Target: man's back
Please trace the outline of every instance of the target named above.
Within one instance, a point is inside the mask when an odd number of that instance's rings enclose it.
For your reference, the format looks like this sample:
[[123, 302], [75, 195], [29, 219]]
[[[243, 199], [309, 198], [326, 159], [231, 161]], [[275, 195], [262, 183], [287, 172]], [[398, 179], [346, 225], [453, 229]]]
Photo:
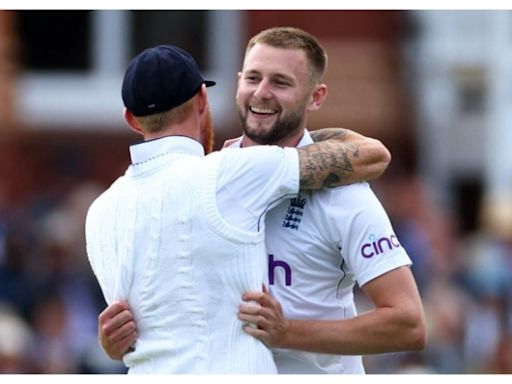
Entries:
[[125, 299], [129, 301], [138, 325], [139, 338], [135, 346], [135, 351], [127, 354], [124, 359], [131, 373], [272, 373], [276, 370], [271, 353], [262, 342], [246, 334], [236, 315], [242, 293], [247, 290], [259, 290], [265, 280], [267, 268], [265, 255], [263, 231], [253, 232], [240, 230], [222, 218], [217, 206], [217, 180], [227, 154], [216, 154], [205, 157], [173, 152], [156, 156], [129, 168], [125, 175], [119, 179], [94, 203], [89, 212], [87, 222], [88, 253], [94, 270], [107, 300]]

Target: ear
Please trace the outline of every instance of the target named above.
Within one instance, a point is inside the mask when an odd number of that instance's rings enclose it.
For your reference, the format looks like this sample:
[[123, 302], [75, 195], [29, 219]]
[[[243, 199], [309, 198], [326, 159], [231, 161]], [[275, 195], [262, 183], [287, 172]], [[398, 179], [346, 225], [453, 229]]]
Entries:
[[309, 111], [315, 111], [319, 109], [323, 103], [327, 96], [328, 92], [327, 85], [323, 84], [317, 84], [314, 89], [312, 95], [312, 97], [307, 109]]
[[235, 97], [236, 101], [238, 98], [238, 93], [240, 86], [240, 84], [242, 76], [242, 72], [238, 72], [237, 75], [237, 87]]
[[206, 110], [208, 105], [208, 101], [206, 85], [204, 84], [202, 84], [199, 94], [198, 101], [198, 105], [200, 114], [203, 114], [205, 110]]
[[141, 128], [139, 123], [131, 111], [124, 107], [123, 114], [125, 120], [131, 128], [132, 130], [139, 134], [144, 135], [142, 128]]

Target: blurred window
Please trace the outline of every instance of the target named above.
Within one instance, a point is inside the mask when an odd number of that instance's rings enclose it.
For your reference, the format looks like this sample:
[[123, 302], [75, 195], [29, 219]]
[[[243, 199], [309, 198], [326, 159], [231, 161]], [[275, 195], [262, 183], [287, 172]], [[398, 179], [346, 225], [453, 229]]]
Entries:
[[91, 65], [89, 44], [90, 40], [91, 16], [91, 11], [61, 11], [33, 10], [35, 11], [19, 11], [18, 16], [18, 25], [21, 42], [21, 63], [23, 67], [32, 70], [58, 71], [67, 70], [77, 70], [82, 71], [90, 69]]
[[206, 57], [207, 51], [206, 36], [208, 17], [208, 11], [195, 11], [176, 10], [172, 11], [131, 11], [131, 42], [130, 57], [134, 56], [138, 53], [147, 48], [155, 45], [164, 44], [172, 44], [183, 48], [190, 52], [197, 62], [200, 68], [204, 70], [207, 63]]
[[194, 56], [204, 77], [215, 79], [219, 85], [209, 93], [211, 104], [221, 127], [232, 115], [232, 95], [236, 86], [235, 75], [239, 68], [243, 50], [243, 11], [227, 10], [88, 10], [15, 10], [20, 40], [19, 56], [21, 69], [16, 91], [18, 108], [23, 111], [22, 124], [29, 129], [41, 130], [98, 128], [108, 130], [125, 130], [125, 123], [122, 117], [122, 103], [120, 91], [124, 73], [129, 61], [143, 49], [160, 44], [173, 44], [184, 48]]
[[459, 111], [461, 114], [480, 115], [484, 113], [486, 108], [487, 88], [487, 79], [484, 69], [479, 67], [462, 68], [457, 68], [455, 71], [455, 81], [459, 107]]
[[[29, 71], [40, 71], [47, 70], [51, 71], [74, 70], [84, 71], [91, 70], [93, 62], [91, 55], [93, 51], [91, 46], [93, 34], [91, 28], [96, 27], [93, 21], [94, 11], [33, 10], [35, 11], [20, 11], [18, 17], [19, 34], [21, 41], [21, 65]], [[136, 54], [149, 47], [160, 44], [173, 44], [184, 48], [192, 54], [202, 69], [207, 65], [207, 39], [208, 11], [194, 11], [176, 10], [174, 11], [129, 11], [127, 15], [129, 34], [127, 51], [129, 55], [125, 60], [135, 56]]]
[[481, 114], [485, 112], [485, 107], [486, 89], [480, 84], [462, 83], [464, 84], [460, 84], [458, 89], [460, 104], [460, 112], [463, 114]]

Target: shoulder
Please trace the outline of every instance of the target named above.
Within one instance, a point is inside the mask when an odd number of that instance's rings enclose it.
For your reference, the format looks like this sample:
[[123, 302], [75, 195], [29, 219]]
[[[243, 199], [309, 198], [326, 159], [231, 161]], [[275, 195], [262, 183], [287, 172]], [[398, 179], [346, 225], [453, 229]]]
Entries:
[[298, 169], [298, 157], [296, 148], [283, 148], [276, 146], [256, 146], [245, 148], [228, 148], [216, 153], [221, 162], [220, 164], [221, 172], [226, 172], [230, 174], [249, 174], [253, 173], [258, 174], [273, 174], [282, 169], [288, 169], [295, 167]]
[[338, 226], [343, 222], [346, 225], [352, 225], [356, 223], [376, 223], [387, 224], [389, 220], [388, 216], [383, 206], [367, 182], [358, 183], [334, 188], [312, 194], [326, 217]]
[[115, 181], [112, 185], [103, 192], [93, 201], [88, 210], [87, 218], [89, 218], [94, 213], [98, 213], [102, 210], [107, 206], [111, 204], [117, 194], [117, 190], [119, 189], [121, 184], [124, 177], [122, 176]]
[[236, 148], [231, 147], [215, 153], [216, 154], [224, 158], [228, 158], [265, 162], [269, 162], [276, 158], [281, 158], [292, 155], [297, 153], [297, 148], [286, 147], [284, 148], [273, 145], [263, 145], [259, 146], [255, 146], [243, 148], [236, 147]]
[[320, 192], [320, 197], [323, 193], [323, 199], [329, 202], [329, 204], [336, 205], [342, 204], [346, 206], [348, 205], [355, 208], [358, 207], [363, 208], [369, 204], [371, 205], [376, 204], [380, 205], [379, 201], [368, 182], [361, 182], [353, 184], [331, 188], [325, 190]]
[[258, 199], [267, 206], [268, 202], [287, 194], [298, 192], [299, 184], [299, 162], [296, 148], [282, 148], [275, 146], [256, 146], [247, 148], [230, 148], [222, 150], [217, 156], [221, 156], [221, 161], [217, 175], [217, 190], [227, 187], [234, 196], [245, 196], [245, 202], [250, 201], [254, 203]]
[[365, 181], [359, 182], [347, 185], [340, 186], [327, 189], [335, 196], [349, 196], [351, 195], [355, 197], [360, 195], [373, 194], [373, 191], [369, 183]]

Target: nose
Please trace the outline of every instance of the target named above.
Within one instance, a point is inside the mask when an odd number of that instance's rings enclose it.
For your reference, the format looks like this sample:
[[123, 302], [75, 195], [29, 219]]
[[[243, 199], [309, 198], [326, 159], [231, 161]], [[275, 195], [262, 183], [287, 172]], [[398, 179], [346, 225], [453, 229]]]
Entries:
[[267, 81], [264, 80], [260, 82], [259, 83], [254, 93], [254, 97], [258, 99], [267, 99], [271, 97], [272, 95], [270, 91], [269, 85]]

